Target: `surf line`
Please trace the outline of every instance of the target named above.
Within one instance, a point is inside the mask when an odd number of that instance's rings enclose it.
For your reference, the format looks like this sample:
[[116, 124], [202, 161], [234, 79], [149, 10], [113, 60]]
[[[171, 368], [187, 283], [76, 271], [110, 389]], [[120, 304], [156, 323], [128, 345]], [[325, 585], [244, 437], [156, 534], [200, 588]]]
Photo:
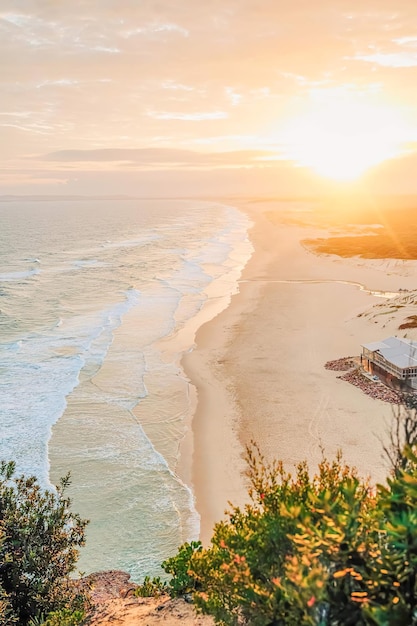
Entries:
[[360, 290], [373, 296], [388, 299], [394, 298], [404, 291], [391, 292], [393, 291], [373, 290], [358, 282], [333, 279], [244, 279], [238, 281], [239, 283], [256, 282], [290, 284], [313, 284], [332, 283], [349, 285], [357, 287]]

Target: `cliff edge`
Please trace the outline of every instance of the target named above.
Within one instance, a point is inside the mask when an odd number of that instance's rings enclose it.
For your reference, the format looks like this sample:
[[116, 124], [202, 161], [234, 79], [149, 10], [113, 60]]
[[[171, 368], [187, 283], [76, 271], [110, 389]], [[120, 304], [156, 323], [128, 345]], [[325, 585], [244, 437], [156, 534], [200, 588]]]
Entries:
[[197, 615], [192, 604], [188, 603], [182, 598], [172, 598], [167, 594], [163, 594], [158, 597], [143, 598], [133, 595], [137, 585], [130, 580], [130, 575], [125, 572], [115, 570], [93, 574], [82, 579], [81, 584], [89, 589], [92, 603], [92, 607], [88, 622], [89, 626], [151, 626], [163, 623], [166, 626], [213, 626], [214, 622], [210, 616]]

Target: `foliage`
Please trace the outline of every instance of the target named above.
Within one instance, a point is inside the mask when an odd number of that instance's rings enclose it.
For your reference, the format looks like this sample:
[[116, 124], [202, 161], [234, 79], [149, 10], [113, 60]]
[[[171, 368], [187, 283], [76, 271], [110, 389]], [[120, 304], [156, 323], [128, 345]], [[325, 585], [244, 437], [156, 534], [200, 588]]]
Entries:
[[29, 626], [81, 626], [85, 619], [85, 612], [82, 610], [73, 611], [69, 609], [62, 609], [50, 613], [46, 619], [40, 618], [34, 618], [30, 621]]
[[404, 404], [393, 408], [393, 414], [388, 434], [388, 442], [381, 441], [384, 453], [390, 464], [391, 471], [394, 475], [399, 471], [407, 468], [409, 461], [408, 455], [403, 453], [406, 450], [412, 448], [417, 445], [417, 396], [414, 394], [404, 394], [403, 397]]
[[24, 626], [38, 616], [65, 609], [70, 613], [80, 609], [83, 600], [77, 593], [69, 578], [69, 574], [74, 570], [78, 554], [78, 548], [84, 544], [84, 532], [87, 521], [70, 511], [70, 501], [64, 493], [69, 484], [69, 477], [64, 478], [55, 492], [42, 490], [35, 477], [15, 476], [15, 464], [2, 462], [0, 466], [0, 526], [2, 534], [0, 545], [0, 612], [2, 625], [17, 624]]
[[404, 402], [405, 406], [409, 409], [410, 413], [414, 411], [414, 417], [417, 410], [417, 395], [413, 393], [409, 393], [411, 394], [406, 394], [404, 398]]
[[162, 594], [167, 591], [167, 582], [162, 581], [160, 577], [155, 577], [151, 579], [149, 576], [146, 576], [142, 584], [138, 586], [135, 590], [134, 595], [140, 597], [156, 597]]
[[173, 557], [168, 559], [162, 563], [162, 568], [169, 574], [174, 575], [169, 582], [169, 590], [171, 595], [175, 597], [195, 591], [199, 586], [195, 577], [191, 575], [189, 569], [191, 560], [194, 555], [202, 550], [202, 545], [200, 541], [191, 541], [193, 542], [183, 544], [179, 549], [177, 554]]
[[386, 485], [373, 488], [338, 457], [332, 462], [323, 459], [316, 474], [310, 477], [306, 463], [298, 465], [294, 477], [285, 471], [281, 463], [267, 464], [254, 445], [248, 452], [248, 468], [251, 502], [243, 509], [233, 508], [226, 520], [216, 524], [210, 547], [192, 551], [182, 570], [191, 580], [188, 586], [195, 589], [194, 600], [199, 609], [214, 616], [216, 623], [232, 626], [247, 624], [254, 626], [387, 626], [417, 625], [417, 453], [407, 446], [402, 453], [406, 460], [387, 481]]
[[373, 594], [369, 593], [369, 607], [365, 607], [371, 624], [389, 624], [394, 626], [417, 625], [417, 473], [417, 454], [410, 448], [406, 448], [404, 452], [407, 462], [405, 469], [398, 470], [394, 476], [387, 481], [387, 486], [379, 486], [379, 505], [382, 515], [382, 521], [380, 532], [383, 540], [369, 566], [369, 575], [374, 585]]
[[[9, 598], [0, 583], [0, 624], [6, 626], [10, 626], [17, 623], [17, 619], [15, 615]], [[0, 552], [4, 543], [4, 536], [3, 525], [0, 521]]]

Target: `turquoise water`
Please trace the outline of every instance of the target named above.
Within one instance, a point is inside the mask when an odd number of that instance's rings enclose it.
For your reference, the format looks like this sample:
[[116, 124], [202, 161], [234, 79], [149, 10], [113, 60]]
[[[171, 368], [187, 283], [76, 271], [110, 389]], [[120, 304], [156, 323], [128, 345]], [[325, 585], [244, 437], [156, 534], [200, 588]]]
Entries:
[[45, 487], [55, 483], [70, 470], [72, 478], [73, 509], [90, 519], [86, 546], [80, 560], [81, 571], [120, 568], [129, 571], [135, 579], [162, 573], [159, 565], [181, 542], [198, 537], [199, 522], [190, 485], [185, 485], [176, 474], [179, 448], [192, 412], [190, 382], [180, 367], [181, 354], [193, 348], [196, 321], [211, 299], [217, 298], [221, 309], [236, 290], [239, 273], [252, 251], [247, 236], [248, 218], [233, 207], [208, 202], [152, 200], [61, 201], [0, 203], [0, 459], [15, 459], [19, 471], [37, 476]]

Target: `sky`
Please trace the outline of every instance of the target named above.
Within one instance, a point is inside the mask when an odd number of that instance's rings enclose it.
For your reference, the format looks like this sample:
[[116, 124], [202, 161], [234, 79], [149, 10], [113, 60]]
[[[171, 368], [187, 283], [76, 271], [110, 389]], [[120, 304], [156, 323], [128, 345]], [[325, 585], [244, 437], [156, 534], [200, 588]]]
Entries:
[[378, 193], [417, 193], [417, 3], [413, 0], [220, 0], [0, 0], [0, 194], [244, 195], [307, 195], [317, 190], [339, 186], [357, 186]]

